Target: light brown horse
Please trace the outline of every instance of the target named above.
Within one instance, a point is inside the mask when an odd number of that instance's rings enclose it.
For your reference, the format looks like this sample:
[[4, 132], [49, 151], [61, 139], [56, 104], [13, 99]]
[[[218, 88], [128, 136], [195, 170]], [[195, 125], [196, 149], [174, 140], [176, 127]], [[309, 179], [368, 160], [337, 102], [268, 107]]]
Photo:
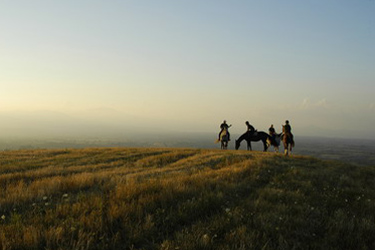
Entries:
[[228, 145], [229, 137], [227, 130], [227, 129], [224, 128], [222, 132], [220, 137], [221, 145], [221, 149], [227, 149]]

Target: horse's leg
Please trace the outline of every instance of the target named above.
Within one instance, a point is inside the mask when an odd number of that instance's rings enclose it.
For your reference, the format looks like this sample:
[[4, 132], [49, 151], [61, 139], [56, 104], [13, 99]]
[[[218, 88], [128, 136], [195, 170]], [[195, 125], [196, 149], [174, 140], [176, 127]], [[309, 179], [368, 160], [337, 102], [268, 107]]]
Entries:
[[264, 151], [265, 153], [268, 149], [266, 142], [267, 141], [262, 140], [264, 148], [263, 152]]
[[288, 146], [287, 142], [284, 141], [283, 143], [284, 147], [284, 155], [287, 156], [288, 154]]

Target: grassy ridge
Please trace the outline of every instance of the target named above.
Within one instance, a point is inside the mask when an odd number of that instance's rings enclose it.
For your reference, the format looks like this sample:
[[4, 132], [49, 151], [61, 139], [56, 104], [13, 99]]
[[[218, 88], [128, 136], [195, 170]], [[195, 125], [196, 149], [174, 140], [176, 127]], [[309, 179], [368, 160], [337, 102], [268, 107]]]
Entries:
[[73, 150], [35, 150], [0, 152], [0, 249], [375, 249], [375, 182], [375, 167], [359, 167], [343, 163], [323, 161], [310, 157], [294, 156], [287, 158], [273, 153], [187, 149], [101, 148]]

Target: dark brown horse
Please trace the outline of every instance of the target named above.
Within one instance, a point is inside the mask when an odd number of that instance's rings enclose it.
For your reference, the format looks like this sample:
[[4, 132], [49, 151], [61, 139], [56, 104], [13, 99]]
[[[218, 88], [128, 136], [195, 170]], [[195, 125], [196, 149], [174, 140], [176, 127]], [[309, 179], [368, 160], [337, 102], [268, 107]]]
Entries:
[[289, 132], [285, 132], [284, 125], [283, 126], [283, 130], [282, 137], [281, 137], [283, 142], [284, 148], [284, 155], [288, 156], [291, 152], [293, 147], [294, 147], [294, 142], [293, 135]]
[[262, 131], [261, 131], [253, 133], [247, 132], [240, 136], [235, 142], [235, 149], [238, 150], [242, 141], [245, 140], [246, 140], [247, 144], [247, 150], [252, 150], [251, 145], [251, 141], [255, 141], [254, 142], [258, 141], [262, 141], [264, 148], [263, 152], [264, 151], [267, 151], [268, 147], [267, 143], [267, 139], [270, 139], [270, 136], [266, 133]]
[[267, 144], [268, 148], [269, 146], [273, 146], [274, 147], [274, 151], [277, 153], [279, 152], [279, 148], [281, 141], [282, 137], [282, 133], [278, 133], [280, 134], [275, 134], [273, 139], [272, 140], [271, 135], [267, 140]]

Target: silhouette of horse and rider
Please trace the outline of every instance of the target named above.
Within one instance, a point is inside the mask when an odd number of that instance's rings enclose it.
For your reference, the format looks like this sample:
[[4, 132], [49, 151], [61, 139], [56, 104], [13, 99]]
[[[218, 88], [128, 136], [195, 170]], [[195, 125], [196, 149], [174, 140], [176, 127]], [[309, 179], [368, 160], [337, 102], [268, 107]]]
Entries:
[[[235, 142], [235, 149], [238, 150], [242, 141], [245, 140], [247, 143], [247, 150], [252, 150], [251, 146], [251, 142], [262, 141], [263, 145], [263, 151], [267, 151], [268, 147], [273, 145], [275, 152], [279, 151], [280, 142], [283, 141], [284, 151], [284, 155], [289, 155], [291, 150], [294, 146], [294, 140], [293, 135], [291, 132], [291, 127], [288, 120], [286, 120], [284, 125], [282, 125], [282, 133], [276, 133], [275, 129], [272, 124], [269, 129], [269, 133], [261, 131], [257, 131], [247, 120], [245, 123], [247, 127], [246, 132], [239, 137]], [[216, 142], [221, 142], [221, 149], [227, 149], [230, 138], [229, 128], [233, 125], [227, 125], [226, 119], [220, 126], [221, 132], [220, 130], [219, 136]]]
[[225, 122], [227, 121], [225, 119], [222, 124], [220, 126], [221, 132], [220, 130], [219, 136], [217, 141], [221, 141], [221, 149], [227, 149], [228, 145], [229, 140], [230, 142], [230, 137], [229, 128], [233, 125], [229, 125]]

